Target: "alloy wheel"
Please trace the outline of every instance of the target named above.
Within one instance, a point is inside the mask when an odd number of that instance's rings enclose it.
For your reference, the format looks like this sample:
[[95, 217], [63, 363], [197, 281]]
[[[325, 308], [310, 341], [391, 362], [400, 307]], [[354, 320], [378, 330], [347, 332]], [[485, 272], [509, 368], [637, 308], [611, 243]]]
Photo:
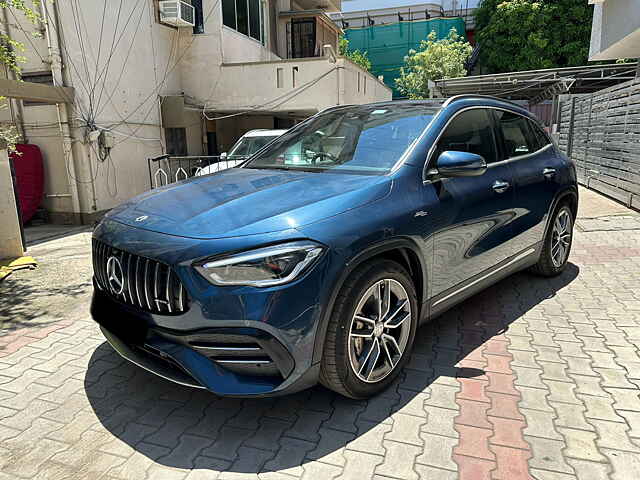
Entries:
[[374, 383], [383, 379], [391, 373], [402, 357], [408, 341], [411, 329], [411, 304], [406, 290], [401, 283], [393, 279], [382, 279], [369, 288], [364, 294], [359, 301], [351, 321], [349, 335], [349, 354], [351, 367], [356, 376], [363, 382]]
[[571, 242], [572, 228], [572, 220], [570, 212], [567, 208], [562, 208], [558, 214], [554, 222], [551, 241], [551, 258], [554, 265], [557, 268], [561, 267], [567, 259]]

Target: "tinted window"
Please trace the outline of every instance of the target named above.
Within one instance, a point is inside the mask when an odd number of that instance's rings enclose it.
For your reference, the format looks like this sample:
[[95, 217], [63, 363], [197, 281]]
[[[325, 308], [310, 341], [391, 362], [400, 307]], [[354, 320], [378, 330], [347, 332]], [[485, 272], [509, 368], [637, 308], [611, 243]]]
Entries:
[[463, 151], [481, 155], [488, 164], [497, 160], [493, 131], [488, 111], [484, 109], [473, 109], [461, 113], [452, 120], [441, 137], [436, 148], [435, 154], [431, 161], [435, 162], [441, 153], [445, 151]]
[[236, 0], [237, 29], [241, 33], [248, 35], [249, 29], [249, 16], [248, 5], [245, 1], [241, 0], [240, 1]]
[[396, 106], [366, 106], [341, 109], [316, 116], [298, 128], [285, 134], [273, 142], [247, 164], [245, 168], [267, 168], [317, 170], [337, 170], [353, 173], [384, 174], [392, 168], [410, 146], [414, 144], [436, 113], [437, 109], [418, 105], [400, 105]]
[[235, 0], [222, 0], [223, 18], [223, 24], [233, 29], [236, 29], [236, 17], [235, 4]]
[[526, 118], [520, 115], [502, 110], [495, 110], [498, 125], [501, 130], [503, 138], [505, 150], [505, 157], [510, 158], [528, 154], [536, 151], [540, 148], [539, 141], [529, 126], [530, 121]]
[[250, 36], [257, 40], [261, 40], [261, 25], [260, 18], [261, 2], [257, 0], [253, 0], [248, 3], [249, 9], [249, 32]]
[[547, 135], [539, 125], [534, 122], [529, 120], [529, 126], [533, 132], [537, 140], [538, 149], [542, 148], [547, 145], [551, 143]]

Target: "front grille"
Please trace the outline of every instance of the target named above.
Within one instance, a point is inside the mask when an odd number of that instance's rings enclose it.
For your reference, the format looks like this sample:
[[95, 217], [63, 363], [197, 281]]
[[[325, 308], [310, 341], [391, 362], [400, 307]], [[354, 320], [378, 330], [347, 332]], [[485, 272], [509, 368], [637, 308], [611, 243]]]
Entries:
[[[185, 313], [189, 307], [189, 301], [187, 293], [176, 274], [172, 271], [170, 267], [160, 262], [123, 251], [110, 246], [94, 239], [92, 246], [94, 274], [98, 287], [112, 297], [151, 313], [169, 315]], [[112, 267], [116, 274], [111, 280], [107, 265], [110, 260], [113, 264], [116, 258], [117, 266]]]

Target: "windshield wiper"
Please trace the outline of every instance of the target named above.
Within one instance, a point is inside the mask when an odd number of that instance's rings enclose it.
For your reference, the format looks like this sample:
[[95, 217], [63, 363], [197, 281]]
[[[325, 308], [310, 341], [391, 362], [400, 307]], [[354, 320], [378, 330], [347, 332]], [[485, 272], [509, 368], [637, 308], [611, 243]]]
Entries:
[[248, 166], [242, 168], [254, 169], [273, 170], [299, 171], [310, 172], [316, 172], [314, 173], [322, 172], [328, 170], [325, 168], [301, 167], [292, 167], [272, 165], [265, 165], [263, 166]]

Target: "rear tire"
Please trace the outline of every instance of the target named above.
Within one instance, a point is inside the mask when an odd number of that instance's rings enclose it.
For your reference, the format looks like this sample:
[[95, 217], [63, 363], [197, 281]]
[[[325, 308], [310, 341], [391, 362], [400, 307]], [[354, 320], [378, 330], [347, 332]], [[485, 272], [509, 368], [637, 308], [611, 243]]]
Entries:
[[574, 215], [570, 207], [567, 203], [562, 203], [554, 211], [546, 237], [544, 240], [541, 254], [538, 263], [531, 267], [531, 271], [536, 274], [547, 277], [552, 277], [561, 274], [566, 267], [571, 249], [573, 237]]
[[408, 359], [414, 341], [418, 316], [418, 302], [413, 282], [402, 266], [390, 260], [380, 260], [363, 265], [355, 270], [345, 282], [335, 302], [326, 335], [319, 381], [328, 388], [344, 396], [356, 399], [368, 398], [387, 388], [397, 376]]

